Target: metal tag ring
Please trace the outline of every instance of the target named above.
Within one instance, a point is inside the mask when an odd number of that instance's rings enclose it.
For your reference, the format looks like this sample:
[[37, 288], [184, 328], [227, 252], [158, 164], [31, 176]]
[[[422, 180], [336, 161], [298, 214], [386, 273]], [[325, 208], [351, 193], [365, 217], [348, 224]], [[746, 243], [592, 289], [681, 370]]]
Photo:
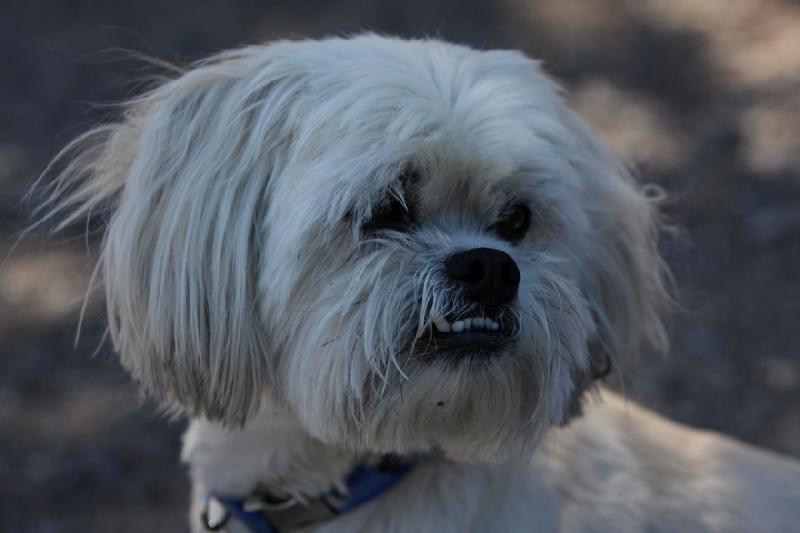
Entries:
[[212, 497], [206, 498], [206, 500], [201, 511], [201, 521], [204, 527], [208, 531], [220, 531], [226, 525], [230, 518], [231, 512], [220, 503], [220, 506], [223, 508], [224, 512], [223, 516], [218, 520], [212, 522], [209, 513], [209, 509]]

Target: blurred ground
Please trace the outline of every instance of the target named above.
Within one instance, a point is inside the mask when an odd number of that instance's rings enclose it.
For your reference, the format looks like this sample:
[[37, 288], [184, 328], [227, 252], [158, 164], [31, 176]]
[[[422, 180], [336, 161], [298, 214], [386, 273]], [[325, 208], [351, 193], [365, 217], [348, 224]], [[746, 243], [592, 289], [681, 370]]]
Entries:
[[[685, 309], [673, 322], [671, 355], [645, 359], [628, 386], [628, 394], [665, 415], [691, 425], [717, 430], [784, 453], [800, 455], [800, 151], [800, 3], [787, 0], [598, 0], [594, 1], [448, 0], [437, 2], [383, 1], [174, 1], [3, 0], [0, 10], [0, 256], [5, 257], [16, 233], [25, 226], [28, 206], [20, 201], [35, 175], [67, 140], [107, 114], [108, 109], [93, 104], [115, 102], [135, 93], [142, 66], [130, 61], [109, 61], [120, 46], [182, 63], [244, 43], [280, 37], [315, 36], [365, 29], [411, 36], [434, 35], [484, 48], [519, 48], [538, 58], [571, 90], [573, 103], [611, 144], [636, 164], [644, 179], [664, 185], [674, 198], [667, 212], [684, 230], [684, 239], [664, 247], [676, 275]], [[80, 299], [92, 269], [86, 253], [97, 243], [75, 231], [54, 243], [35, 238], [24, 240], [0, 272], [0, 529], [17, 532], [106, 531], [183, 531], [188, 486], [177, 458], [182, 423], [166, 424], [150, 406], [140, 407], [136, 394], [105, 345], [91, 358], [102, 337], [101, 303], [90, 299], [82, 342], [73, 349]]]

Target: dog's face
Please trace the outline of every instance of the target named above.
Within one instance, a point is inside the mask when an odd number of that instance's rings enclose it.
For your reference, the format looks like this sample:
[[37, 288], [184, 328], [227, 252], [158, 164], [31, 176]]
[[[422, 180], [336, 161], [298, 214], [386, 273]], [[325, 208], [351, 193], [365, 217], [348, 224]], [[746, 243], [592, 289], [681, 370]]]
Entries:
[[312, 436], [353, 450], [408, 453], [435, 449], [460, 460], [493, 460], [528, 452], [547, 428], [566, 422], [599, 367], [636, 349], [642, 340], [662, 342], [663, 268], [655, 246], [656, 221], [652, 204], [561, 102], [557, 89], [533, 62], [514, 52], [482, 52], [434, 41], [404, 41], [364, 35], [353, 39], [283, 43], [247, 48], [203, 63], [130, 105], [125, 120], [87, 136], [88, 148], [64, 174], [65, 181], [86, 170], [93, 174], [64, 205], [79, 203], [77, 214], [107, 200], [111, 212], [102, 259], [112, 334], [124, 363], [150, 393], [195, 414], [239, 423], [265, 404], [287, 408]]

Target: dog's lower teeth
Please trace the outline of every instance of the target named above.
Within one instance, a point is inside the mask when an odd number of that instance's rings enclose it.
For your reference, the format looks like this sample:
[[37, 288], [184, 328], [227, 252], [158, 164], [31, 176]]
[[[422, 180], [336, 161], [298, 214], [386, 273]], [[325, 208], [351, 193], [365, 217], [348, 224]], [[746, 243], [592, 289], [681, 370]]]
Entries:
[[444, 333], [459, 333], [467, 331], [476, 330], [498, 331], [500, 327], [498, 323], [490, 319], [481, 317], [466, 318], [449, 323], [442, 315], [432, 314], [432, 322], [438, 331]]
[[442, 332], [447, 333], [451, 331], [451, 327], [449, 323], [444, 318], [440, 317], [433, 318], [433, 320], [436, 327], [438, 331]]

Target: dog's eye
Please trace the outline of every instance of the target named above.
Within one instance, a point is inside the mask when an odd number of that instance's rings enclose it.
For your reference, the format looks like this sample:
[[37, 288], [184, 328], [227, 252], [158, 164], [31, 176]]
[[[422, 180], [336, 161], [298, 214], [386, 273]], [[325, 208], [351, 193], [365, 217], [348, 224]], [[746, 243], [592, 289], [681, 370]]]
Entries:
[[411, 227], [414, 222], [413, 215], [407, 206], [401, 199], [391, 194], [386, 202], [377, 208], [370, 219], [362, 226], [362, 231], [369, 233], [384, 230], [404, 231]]
[[514, 205], [503, 210], [493, 226], [494, 231], [502, 238], [515, 243], [522, 239], [530, 227], [530, 222], [531, 214], [529, 208], [524, 205]]

